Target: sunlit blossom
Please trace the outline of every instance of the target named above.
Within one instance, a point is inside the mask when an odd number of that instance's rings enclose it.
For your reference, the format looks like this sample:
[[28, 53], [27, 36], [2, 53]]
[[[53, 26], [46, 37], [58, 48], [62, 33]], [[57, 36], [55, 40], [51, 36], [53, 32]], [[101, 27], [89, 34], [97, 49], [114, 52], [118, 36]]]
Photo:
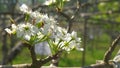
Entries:
[[16, 32], [16, 28], [18, 27], [14, 24], [12, 24], [11, 27], [11, 29], [7, 28], [4, 30], [10, 34], [15, 34]]
[[44, 5], [49, 5], [56, 2], [56, 0], [46, 0], [44, 3]]
[[[50, 5], [57, 2], [56, 0], [46, 0], [44, 3], [44, 5]], [[63, 0], [63, 2], [67, 1], [71, 1], [69, 0]]]
[[22, 4], [20, 7], [20, 11], [23, 11], [21, 12], [29, 14], [33, 11], [29, 8], [28, 7], [26, 4]]
[[8, 28], [6, 28], [5, 31], [10, 34], [14, 33], [11, 31], [13, 30], [11, 30]]

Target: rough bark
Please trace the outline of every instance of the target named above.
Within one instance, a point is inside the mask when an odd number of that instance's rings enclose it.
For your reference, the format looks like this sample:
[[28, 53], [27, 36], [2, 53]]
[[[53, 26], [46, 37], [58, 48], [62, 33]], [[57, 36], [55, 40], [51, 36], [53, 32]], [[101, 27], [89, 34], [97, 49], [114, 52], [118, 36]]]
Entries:
[[[86, 67], [75, 67], [75, 68], [115, 68], [113, 67], [113, 64], [107, 65], [108, 64], [102, 63], [102, 64], [94, 64], [94, 65], [86, 66]], [[31, 67], [32, 68], [31, 66], [31, 64], [20, 64], [20, 65], [2, 65], [2, 66], [0, 66], [0, 68], [30, 68]], [[49, 66], [43, 66], [41, 68], [50, 68]], [[57, 68], [62, 68], [62, 67], [57, 67]], [[73, 68], [73, 67], [68, 67], [68, 68]], [[33, 68], [35, 68], [34, 66]], [[52, 67], [52, 68], [54, 68]], [[39, 67], [40, 68], [40, 67]], [[64, 68], [64, 67], [63, 68]]]

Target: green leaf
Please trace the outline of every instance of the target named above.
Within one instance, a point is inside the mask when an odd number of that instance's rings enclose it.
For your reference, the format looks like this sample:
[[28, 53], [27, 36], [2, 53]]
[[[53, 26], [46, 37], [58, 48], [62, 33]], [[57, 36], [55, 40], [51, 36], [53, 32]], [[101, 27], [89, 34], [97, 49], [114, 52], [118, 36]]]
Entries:
[[55, 45], [51, 39], [48, 39], [47, 41], [50, 47], [53, 54], [55, 54], [56, 51], [57, 53], [57, 48], [55, 48]]
[[39, 22], [35, 25], [39, 28], [40, 28], [44, 25], [42, 21]]
[[30, 15], [29, 14], [25, 14], [25, 22], [29, 22], [28, 21], [30, 17]]

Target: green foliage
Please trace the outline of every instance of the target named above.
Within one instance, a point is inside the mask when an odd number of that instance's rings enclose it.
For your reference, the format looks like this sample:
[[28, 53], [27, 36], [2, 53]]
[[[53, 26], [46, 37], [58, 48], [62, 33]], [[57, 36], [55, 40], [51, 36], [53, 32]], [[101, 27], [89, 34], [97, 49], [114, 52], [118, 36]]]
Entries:
[[103, 2], [99, 3], [98, 7], [101, 12], [105, 12], [109, 10], [114, 10], [115, 11], [119, 9], [119, 2], [115, 1], [114, 2], [106, 3], [108, 2]]
[[56, 0], [56, 4], [57, 8], [58, 8], [62, 9], [64, 4], [64, 1], [62, 0]]
[[116, 22], [120, 22], [120, 15], [118, 15], [115, 19]]
[[49, 6], [57, 8], [58, 11], [62, 11], [67, 0], [55, 0], [55, 2], [51, 3]]
[[[96, 15], [91, 16], [91, 20], [90, 18], [91, 22], [94, 22], [94, 24], [99, 24], [97, 25], [101, 24], [102, 25], [102, 29], [106, 30], [111, 29], [114, 31], [119, 32], [120, 32], [119, 29], [120, 29], [118, 25], [117, 27], [115, 26], [120, 24], [120, 17], [119, 13], [120, 9], [118, 8], [120, 8], [119, 4], [120, 2], [116, 0], [111, 0], [113, 1], [106, 2], [102, 2], [98, 3], [98, 5], [96, 7], [97, 11]], [[94, 8], [93, 12], [95, 10]]]

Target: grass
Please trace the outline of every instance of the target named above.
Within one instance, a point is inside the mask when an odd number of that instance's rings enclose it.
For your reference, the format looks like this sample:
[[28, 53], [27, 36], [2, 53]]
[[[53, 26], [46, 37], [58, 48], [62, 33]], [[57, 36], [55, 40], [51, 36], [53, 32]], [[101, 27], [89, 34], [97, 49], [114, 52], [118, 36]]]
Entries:
[[30, 54], [27, 48], [24, 48], [22, 52], [13, 60], [13, 64], [18, 64], [31, 63], [31, 59]]
[[[109, 36], [108, 36], [105, 34], [101, 36], [99, 37], [100, 38], [96, 37], [92, 40], [90, 40], [87, 42], [86, 49], [86, 54], [85, 59], [86, 57], [85, 64], [86, 66], [91, 64], [95, 64], [96, 62], [96, 60], [103, 60], [104, 55], [110, 44], [111, 43], [110, 40]], [[82, 64], [82, 52], [80, 51], [73, 51], [69, 54], [63, 54], [60, 59], [59, 64], [59, 66], [64, 67], [80, 67]], [[31, 63], [31, 60], [30, 55], [28, 49], [24, 48], [24, 50], [13, 60], [13, 64], [18, 64]], [[118, 46], [115, 50], [112, 56], [112, 59], [118, 50], [120, 46]], [[49, 63], [47, 64], [45, 65], [47, 65], [51, 64]], [[1, 54], [0, 57], [1, 59]]]

